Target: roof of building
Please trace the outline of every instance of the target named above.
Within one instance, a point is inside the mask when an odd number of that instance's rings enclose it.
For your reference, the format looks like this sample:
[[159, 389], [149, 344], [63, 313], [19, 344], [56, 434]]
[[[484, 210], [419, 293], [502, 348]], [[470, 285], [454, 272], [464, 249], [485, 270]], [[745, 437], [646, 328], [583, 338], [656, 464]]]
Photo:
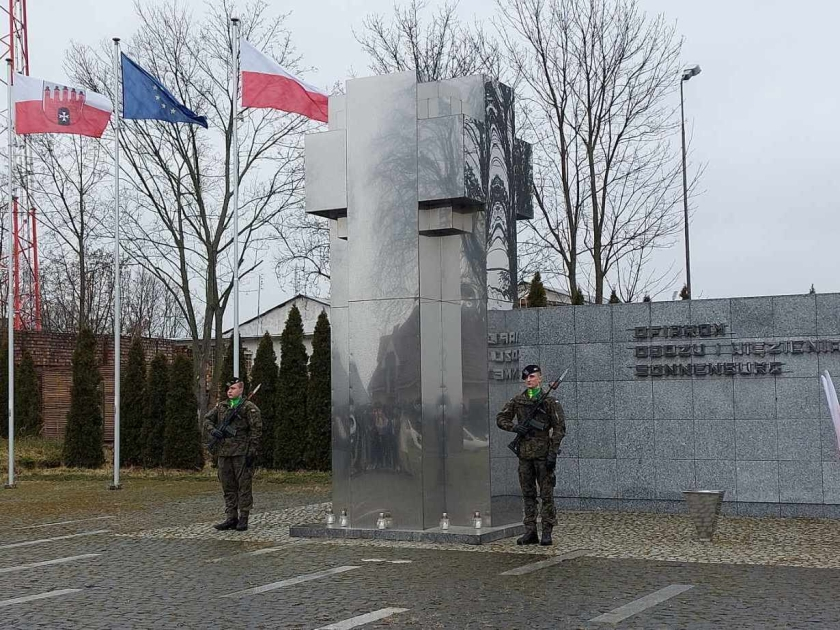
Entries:
[[[284, 307], [290, 303], [298, 299], [303, 299], [315, 302], [329, 308], [329, 303], [318, 298], [299, 293], [283, 302], [278, 304], [247, 320], [240, 322], [239, 326], [241, 327], [260, 318], [273, 311]], [[231, 327], [223, 331], [223, 336], [233, 332]]]

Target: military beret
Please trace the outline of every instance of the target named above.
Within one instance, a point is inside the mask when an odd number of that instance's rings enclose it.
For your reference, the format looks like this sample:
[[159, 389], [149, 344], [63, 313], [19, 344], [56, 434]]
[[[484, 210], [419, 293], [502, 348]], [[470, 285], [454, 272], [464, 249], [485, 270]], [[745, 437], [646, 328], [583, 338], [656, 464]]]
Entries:
[[229, 388], [239, 383], [244, 383], [244, 381], [240, 378], [233, 378], [225, 383], [225, 388]]
[[531, 364], [524, 367], [522, 371], [522, 379], [524, 380], [530, 375], [536, 373], [541, 373], [541, 370], [539, 366], [535, 364]]

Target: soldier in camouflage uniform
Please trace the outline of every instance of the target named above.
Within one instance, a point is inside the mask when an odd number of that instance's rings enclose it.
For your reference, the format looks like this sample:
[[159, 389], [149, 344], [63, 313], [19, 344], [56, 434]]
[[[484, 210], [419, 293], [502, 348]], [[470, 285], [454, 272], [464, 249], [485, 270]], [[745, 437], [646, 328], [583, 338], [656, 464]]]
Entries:
[[[552, 545], [552, 532], [556, 519], [553, 491], [555, 486], [555, 468], [560, 445], [565, 433], [565, 423], [563, 409], [556, 399], [549, 396], [542, 403], [534, 418], [546, 424], [546, 431], [537, 431], [528, 428], [523, 424], [542, 393], [542, 375], [538, 365], [528, 365], [523, 369], [522, 376], [526, 386], [526, 390], [512, 398], [497, 415], [497, 426], [506, 431], [515, 432], [522, 437], [519, 458], [519, 480], [523, 496], [525, 534], [516, 541], [520, 545], [537, 544]], [[538, 539], [536, 526], [537, 510], [537, 486], [541, 502], [542, 539]]]
[[[231, 530], [244, 531], [248, 529], [249, 513], [252, 507], [252, 477], [262, 430], [260, 411], [255, 404], [243, 398], [244, 383], [241, 379], [235, 378], [227, 383], [227, 400], [221, 401], [204, 416], [205, 431], [217, 441], [218, 475], [224, 493], [226, 520], [214, 526], [218, 530]], [[238, 413], [230, 424], [235, 431], [235, 435], [227, 436], [219, 430], [228, 414], [238, 408]]]

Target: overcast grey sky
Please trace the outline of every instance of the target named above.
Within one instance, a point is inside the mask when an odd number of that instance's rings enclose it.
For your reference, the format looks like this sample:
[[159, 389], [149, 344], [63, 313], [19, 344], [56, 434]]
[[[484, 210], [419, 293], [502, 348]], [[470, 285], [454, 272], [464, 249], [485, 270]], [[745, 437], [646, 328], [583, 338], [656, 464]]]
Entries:
[[[783, 0], [640, 0], [641, 7], [651, 13], [663, 12], [685, 38], [684, 64], [701, 64], [702, 74], [686, 84], [686, 116], [693, 133], [692, 162], [707, 164], [700, 197], [696, 199], [691, 227], [692, 281], [695, 298], [805, 293], [813, 282], [818, 292], [840, 291], [837, 269], [840, 262], [837, 170], [840, 133], [837, 117], [840, 92], [836, 26], [840, 21], [840, 3], [804, 0], [795, 5]], [[352, 34], [368, 12], [391, 12], [392, 0], [289, 0], [275, 5], [291, 13], [288, 23], [305, 65], [319, 69], [305, 78], [323, 87], [345, 78], [351, 68], [364, 77], [368, 64]], [[134, 29], [133, 3], [129, 0], [28, 0], [31, 71], [34, 76], [63, 81], [62, 56], [71, 39], [90, 44], [115, 36], [130, 37]], [[487, 19], [494, 10], [489, 0], [462, 0], [459, 8], [463, 19]], [[683, 268], [684, 252], [681, 242], [659, 256], [658, 263]], [[266, 274], [262, 308], [283, 298], [274, 278]], [[242, 296], [242, 320], [257, 313], [255, 293]], [[197, 12], [203, 11], [203, 0], [181, 0]]]

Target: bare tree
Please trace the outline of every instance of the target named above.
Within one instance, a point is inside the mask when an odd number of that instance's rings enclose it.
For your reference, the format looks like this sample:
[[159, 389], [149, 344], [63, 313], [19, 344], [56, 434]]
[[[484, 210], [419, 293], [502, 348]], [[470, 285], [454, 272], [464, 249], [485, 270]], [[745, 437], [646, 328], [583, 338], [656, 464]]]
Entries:
[[[302, 189], [302, 133], [309, 123], [305, 118], [266, 110], [245, 110], [239, 115], [239, 147], [232, 147], [233, 99], [228, 78], [232, 49], [229, 26], [232, 4], [226, 0], [217, 0], [208, 5], [206, 13], [197, 19], [175, 1], [160, 5], [136, 4], [138, 30], [126, 47], [134, 59], [163, 81], [183, 104], [208, 117], [210, 132], [191, 125], [178, 125], [149, 121], [130, 122], [122, 126], [120, 138], [127, 185], [126, 251], [134, 261], [163, 283], [179, 310], [191, 339], [199, 407], [206, 410], [211, 392], [216, 392], [221, 367], [216, 361], [208, 381], [210, 358], [223, 355], [222, 318], [233, 291], [232, 181], [229, 176], [233, 150], [240, 151], [239, 227], [241, 277], [252, 271], [271, 234], [267, 228], [286, 210], [300, 205]], [[266, 2], [258, 1], [239, 12], [243, 36], [293, 72], [299, 64], [282, 16], [269, 16]], [[68, 71], [85, 86], [110, 93], [110, 51], [75, 47], [68, 57]]]
[[[97, 335], [107, 334], [112, 330], [114, 309], [113, 252], [109, 247], [86, 250], [85, 277], [81, 276], [78, 261], [71, 256], [64, 256], [61, 249], [49, 248], [42, 264], [40, 276], [42, 295], [42, 326], [47, 331], [73, 333], [79, 330], [79, 285], [83, 280], [86, 286], [86, 302], [83, 309], [86, 314], [86, 325]], [[122, 289], [121, 328], [124, 334], [156, 338], [174, 338], [186, 334], [181, 313], [172, 297], [160, 280], [138, 265], [124, 259], [121, 267]]]
[[[113, 255], [111, 251], [93, 247], [88, 244], [81, 257], [65, 256], [66, 249], [48, 248], [41, 266], [40, 275], [42, 298], [42, 325], [45, 330], [54, 332], [75, 333], [84, 325], [97, 335], [106, 334], [111, 328], [113, 320]], [[84, 259], [84, 272], [81, 268], [80, 259]], [[79, 302], [81, 295], [85, 302]]]
[[[679, 123], [672, 97], [678, 87], [681, 41], [661, 16], [650, 19], [639, 10], [635, 0], [498, 0], [500, 12], [497, 27], [507, 53], [506, 60], [526, 89], [525, 123], [535, 138], [534, 193], [540, 221], [530, 238], [532, 247], [541, 244], [559, 254], [570, 288], [591, 283], [596, 303], [604, 301], [604, 287], [623, 259], [648, 260], [644, 253], [664, 245], [680, 229], [680, 163], [674, 140]], [[592, 278], [581, 279], [580, 267], [583, 254], [590, 260]]]
[[121, 266], [122, 285], [121, 314], [121, 327], [125, 334], [154, 338], [174, 338], [186, 335], [187, 331], [182, 314], [174, 297], [160, 279], [139, 264], [125, 264]]
[[329, 229], [328, 220], [301, 212], [284, 214], [278, 225], [277, 231], [279, 250], [276, 260], [275, 272], [281, 285], [292, 288], [295, 293], [305, 291], [316, 296], [322, 295], [328, 289], [330, 277], [329, 252]]
[[105, 233], [108, 204], [103, 199], [103, 181], [107, 174], [107, 159], [98, 140], [79, 136], [59, 136], [43, 134], [31, 137], [29, 145], [33, 155], [31, 176], [28, 180], [32, 194], [39, 208], [38, 216], [48, 232], [43, 234], [41, 250], [46, 268], [46, 284], [41, 288], [47, 313], [46, 321], [68, 333], [87, 326], [96, 334], [104, 331], [100, 328], [108, 322], [107, 313], [102, 312], [103, 296], [96, 294], [103, 288], [101, 240]]
[[370, 70], [377, 74], [415, 70], [418, 82], [428, 82], [482, 73], [494, 76], [498, 76], [500, 56], [497, 46], [478, 26], [472, 27], [462, 24], [457, 15], [458, 3], [447, 0], [430, 15], [428, 23], [424, 19], [428, 4], [422, 0], [412, 0], [403, 8], [395, 6], [393, 15], [390, 20], [379, 14], [368, 15], [363, 22], [363, 30], [354, 36], [370, 58]]
[[630, 302], [639, 301], [645, 295], [655, 298], [672, 288], [679, 277], [679, 271], [675, 271], [673, 262], [664, 270], [658, 269], [651, 260], [654, 250], [639, 247], [620, 260], [615, 266], [612, 276], [613, 282], [612, 287], [623, 302]]

